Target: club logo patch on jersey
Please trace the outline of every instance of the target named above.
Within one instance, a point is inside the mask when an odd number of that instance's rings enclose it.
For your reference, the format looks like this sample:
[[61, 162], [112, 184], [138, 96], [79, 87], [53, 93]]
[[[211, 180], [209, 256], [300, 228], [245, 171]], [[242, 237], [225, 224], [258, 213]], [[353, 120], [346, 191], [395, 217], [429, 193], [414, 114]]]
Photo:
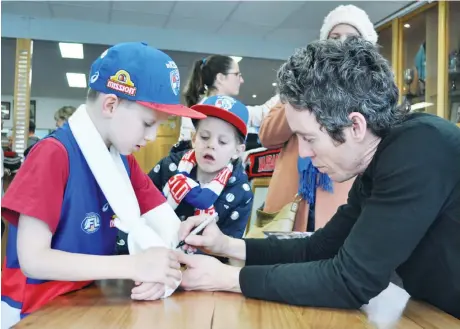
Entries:
[[111, 76], [107, 82], [107, 87], [110, 89], [115, 90], [128, 95], [131, 96], [135, 96], [136, 94], [137, 89], [134, 84], [130, 77], [130, 75], [127, 71], [123, 70], [118, 70], [115, 75]]
[[81, 223], [81, 227], [84, 232], [88, 234], [92, 234], [96, 232], [100, 229], [101, 223], [101, 219], [99, 215], [99, 214], [93, 212], [86, 214], [86, 216]]
[[172, 90], [175, 95], [178, 95], [180, 90], [180, 77], [178, 69], [172, 69], [170, 73], [170, 81]]
[[232, 108], [235, 103], [235, 100], [229, 97], [225, 96], [219, 96], [216, 101], [215, 106], [223, 109], [228, 111]]

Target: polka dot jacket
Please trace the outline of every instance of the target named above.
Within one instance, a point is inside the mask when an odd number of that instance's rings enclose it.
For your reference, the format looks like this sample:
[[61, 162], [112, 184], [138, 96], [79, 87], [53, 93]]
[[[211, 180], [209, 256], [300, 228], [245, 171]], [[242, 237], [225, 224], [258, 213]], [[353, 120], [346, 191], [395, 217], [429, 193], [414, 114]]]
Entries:
[[[253, 194], [248, 181], [248, 178], [240, 162], [236, 163], [231, 177], [214, 205], [219, 215], [218, 225], [224, 234], [237, 238], [242, 237], [251, 212], [253, 200]], [[182, 157], [186, 151], [176, 153], [172, 153], [167, 157], [163, 159], [150, 171], [149, 176], [158, 189], [162, 191], [169, 178], [177, 173], [177, 167]], [[184, 200], [176, 209], [176, 213], [181, 220], [184, 220], [190, 216], [193, 216], [194, 208]], [[191, 178], [196, 180], [196, 166], [191, 173]]]

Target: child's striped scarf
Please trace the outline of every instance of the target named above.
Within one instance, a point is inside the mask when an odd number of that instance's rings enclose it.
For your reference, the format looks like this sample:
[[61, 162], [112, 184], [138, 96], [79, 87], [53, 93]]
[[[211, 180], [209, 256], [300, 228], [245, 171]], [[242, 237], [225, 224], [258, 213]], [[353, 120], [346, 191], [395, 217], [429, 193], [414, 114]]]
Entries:
[[209, 183], [201, 185], [191, 178], [190, 174], [192, 170], [197, 164], [196, 158], [194, 150], [189, 150], [182, 158], [178, 166], [177, 174], [171, 177], [163, 189], [163, 193], [172, 208], [176, 209], [180, 203], [184, 200], [191, 205], [195, 207], [195, 215], [206, 213], [211, 214], [215, 213], [214, 204], [223, 190], [232, 174], [233, 169], [233, 165], [230, 163], [218, 173], [214, 179]]

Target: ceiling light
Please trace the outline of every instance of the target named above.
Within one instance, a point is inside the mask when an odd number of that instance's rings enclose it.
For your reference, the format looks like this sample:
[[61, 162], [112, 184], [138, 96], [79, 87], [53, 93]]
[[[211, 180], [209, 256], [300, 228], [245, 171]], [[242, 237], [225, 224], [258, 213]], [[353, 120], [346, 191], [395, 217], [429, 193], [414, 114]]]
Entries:
[[81, 88], [85, 88], [87, 87], [86, 76], [85, 74], [79, 73], [66, 73], [66, 75], [69, 87]]
[[69, 58], [82, 59], [84, 58], [83, 49], [83, 45], [80, 43], [61, 43], [60, 41], [59, 46], [62, 58]]
[[242, 59], [242, 57], [234, 56], [230, 56], [236, 63], [240, 62]]
[[256, 98], [258, 96], [254, 94], [254, 95], [251, 96], [254, 98]]
[[406, 28], [410, 28], [411, 27], [410, 24], [406, 23], [407, 24], [404, 24], [405, 29]]
[[273, 85], [274, 87], [278, 85], [276, 83], [272, 83], [272, 87]]

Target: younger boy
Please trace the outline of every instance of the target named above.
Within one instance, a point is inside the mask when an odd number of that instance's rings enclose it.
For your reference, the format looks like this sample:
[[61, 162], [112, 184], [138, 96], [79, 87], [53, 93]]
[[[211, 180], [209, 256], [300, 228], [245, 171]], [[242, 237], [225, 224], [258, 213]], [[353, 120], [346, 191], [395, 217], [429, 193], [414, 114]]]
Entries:
[[[2, 201], [2, 216], [10, 222], [6, 258], [2, 274], [2, 328], [8, 328], [59, 295], [85, 287], [94, 280], [105, 279], [131, 279], [137, 282], [144, 282], [133, 289], [131, 298], [136, 299], [157, 299], [163, 295], [165, 285], [172, 286], [180, 277], [179, 265], [175, 252], [164, 248], [150, 248], [136, 255], [112, 256], [118, 230], [112, 224], [113, 211], [96, 180], [68, 123], [34, 146]], [[205, 116], [179, 104], [179, 76], [176, 64], [166, 54], [143, 43], [123, 43], [112, 47], [103, 53], [92, 65], [89, 82], [89, 90], [86, 105], [76, 111], [85, 111], [107, 148], [114, 147], [120, 153], [139, 205], [141, 215], [154, 212], [165, 203], [165, 199], [141, 170], [131, 153], [155, 138], [157, 126], [170, 115], [181, 115], [193, 118], [203, 118]]]
[[[227, 235], [237, 238], [242, 238], [252, 208], [253, 196], [245, 171], [240, 158], [245, 149], [245, 141], [247, 134], [248, 108], [232, 97], [218, 95], [209, 97], [203, 102], [192, 107], [195, 110], [206, 115], [206, 119], [198, 120], [193, 120], [197, 133], [192, 137], [193, 149], [174, 153], [163, 159], [150, 171], [149, 176], [157, 188], [163, 191], [169, 203], [181, 220], [186, 220], [189, 216], [218, 213], [217, 225]], [[118, 247], [119, 253], [127, 253], [124, 233], [120, 232]]]

